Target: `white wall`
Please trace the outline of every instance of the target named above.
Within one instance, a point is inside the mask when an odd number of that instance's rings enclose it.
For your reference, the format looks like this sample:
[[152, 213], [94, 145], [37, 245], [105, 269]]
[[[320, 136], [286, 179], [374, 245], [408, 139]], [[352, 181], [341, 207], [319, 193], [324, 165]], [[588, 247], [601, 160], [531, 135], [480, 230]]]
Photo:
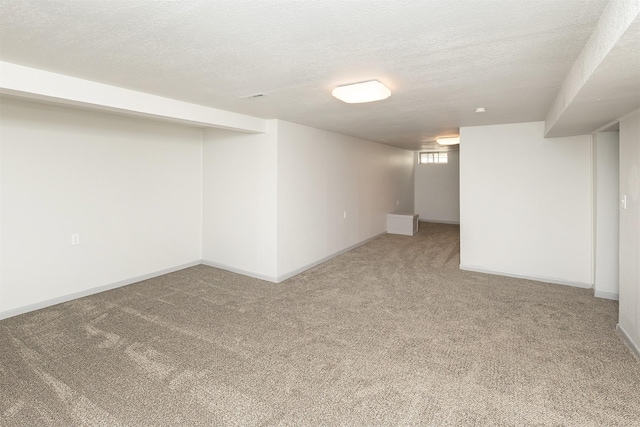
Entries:
[[386, 231], [386, 214], [396, 210], [413, 212], [413, 167], [414, 153], [358, 139], [278, 120], [278, 273], [281, 278], [291, 274], [334, 254]]
[[[1, 174], [1, 256], [0, 315], [9, 315], [13, 312], [76, 294], [89, 293], [93, 289], [193, 263], [201, 259], [201, 163], [202, 131], [196, 129], [112, 115], [3, 99], [0, 127], [2, 157]], [[80, 245], [70, 246], [70, 235], [80, 233]]]
[[543, 138], [544, 122], [534, 122], [503, 125], [467, 127], [461, 128], [460, 165], [461, 239], [461, 268], [532, 278], [544, 281], [591, 287], [592, 276], [591, 135], [548, 139]]
[[419, 164], [416, 158], [414, 181], [415, 201], [415, 213], [418, 213], [421, 221], [426, 221], [452, 223], [460, 223], [459, 163], [459, 151], [448, 151], [448, 164]]
[[619, 326], [630, 340], [638, 352], [640, 347], [640, 110], [620, 120], [620, 195], [627, 195], [627, 209], [620, 209], [619, 260]]
[[594, 137], [594, 201], [595, 215], [594, 219], [595, 231], [595, 269], [594, 292], [595, 296], [612, 299], [618, 299], [618, 277], [619, 261], [618, 257], [619, 209], [619, 141], [618, 132], [599, 132]]
[[[276, 120], [268, 121], [266, 134], [250, 134], [214, 129], [205, 130], [103, 113], [6, 99], [2, 101], [1, 143], [0, 228], [0, 318], [140, 280], [149, 276], [202, 262], [275, 282], [386, 231], [386, 213], [396, 210], [413, 211], [413, 153], [378, 144]], [[73, 247], [69, 239], [74, 232], [80, 234], [81, 244]]]
[[277, 278], [277, 124], [275, 120], [268, 123], [269, 131], [265, 134], [249, 134], [213, 129], [205, 130], [203, 152], [203, 257], [204, 263], [275, 282]]

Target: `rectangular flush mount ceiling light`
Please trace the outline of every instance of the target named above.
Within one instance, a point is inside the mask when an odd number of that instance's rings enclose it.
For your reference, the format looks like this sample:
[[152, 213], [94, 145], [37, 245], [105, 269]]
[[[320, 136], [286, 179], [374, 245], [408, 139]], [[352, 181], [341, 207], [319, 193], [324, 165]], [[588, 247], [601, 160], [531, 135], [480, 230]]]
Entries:
[[436, 141], [439, 145], [455, 145], [460, 143], [460, 137], [443, 137], [441, 138], [437, 138]]
[[391, 91], [383, 84], [376, 80], [375, 80], [353, 84], [336, 87], [332, 92], [333, 96], [346, 103], [360, 103], [371, 102], [386, 99], [391, 95]]

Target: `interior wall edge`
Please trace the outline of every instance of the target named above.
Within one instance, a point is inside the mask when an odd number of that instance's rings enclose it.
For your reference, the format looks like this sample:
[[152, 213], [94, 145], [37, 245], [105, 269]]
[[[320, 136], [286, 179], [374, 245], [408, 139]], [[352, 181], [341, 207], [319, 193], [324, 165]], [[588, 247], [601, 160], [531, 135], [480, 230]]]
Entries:
[[634, 352], [636, 356], [640, 358], [640, 349], [633, 341], [630, 336], [619, 323], [616, 325], [616, 329], [619, 333], [624, 342], [625, 342], [630, 349], [630, 350]]
[[441, 220], [429, 219], [419, 218], [419, 222], [432, 223], [449, 224], [460, 225], [460, 221], [447, 221]]
[[99, 293], [125, 286], [160, 276], [178, 271], [201, 264], [202, 260], [197, 260], [186, 263], [142, 275], [108, 284], [91, 288], [32, 304], [4, 311], [0, 311], [0, 320], [52, 306]]
[[480, 273], [516, 278], [530, 280], [547, 283], [561, 285], [576, 287], [580, 288], [591, 289], [592, 285], [589, 283], [584, 282], [570, 281], [562, 279], [553, 278], [540, 276], [536, 276], [516, 274], [508, 272], [489, 270], [468, 265], [460, 264], [459, 267], [462, 270]]
[[385, 230], [385, 232], [381, 233], [355, 244], [336, 252], [331, 254], [311, 263], [310, 263], [286, 273], [278, 276], [276, 282], [279, 283], [284, 281], [292, 277], [305, 271], [321, 264], [331, 259], [348, 252], [373, 240], [383, 235], [387, 234]]
[[608, 299], [618, 301], [619, 299], [619, 294], [615, 293], [599, 291], [595, 290], [597, 291], [594, 291], [594, 296], [598, 298]]
[[245, 276], [267, 281], [274, 283], [278, 283], [277, 277], [273, 276], [270, 276], [252, 272], [247, 270], [239, 269], [228, 265], [215, 262], [203, 259], [201, 263], [203, 265], [227, 271]]

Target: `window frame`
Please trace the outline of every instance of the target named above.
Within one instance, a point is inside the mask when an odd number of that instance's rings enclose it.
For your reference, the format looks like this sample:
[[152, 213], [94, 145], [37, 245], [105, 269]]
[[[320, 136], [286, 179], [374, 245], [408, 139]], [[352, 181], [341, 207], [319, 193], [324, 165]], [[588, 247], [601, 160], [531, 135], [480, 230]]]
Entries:
[[[448, 164], [448, 152], [444, 151], [429, 151], [427, 152], [419, 152], [418, 161], [419, 164], [432, 165], [444, 164]], [[423, 155], [427, 156], [427, 161], [423, 161]]]

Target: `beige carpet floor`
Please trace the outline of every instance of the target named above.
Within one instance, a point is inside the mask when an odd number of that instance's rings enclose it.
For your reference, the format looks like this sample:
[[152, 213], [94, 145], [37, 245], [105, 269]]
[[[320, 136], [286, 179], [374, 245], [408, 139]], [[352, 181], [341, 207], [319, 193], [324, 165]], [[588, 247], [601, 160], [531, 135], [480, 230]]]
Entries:
[[459, 271], [459, 228], [453, 225], [423, 224], [417, 237], [386, 235], [278, 285], [200, 265], [139, 283], [0, 321], [0, 426], [73, 426], [77, 425], [134, 426], [300, 426], [421, 425], [444, 426], [636, 426], [640, 425], [640, 362], [616, 333], [617, 302], [594, 298], [590, 290]]

